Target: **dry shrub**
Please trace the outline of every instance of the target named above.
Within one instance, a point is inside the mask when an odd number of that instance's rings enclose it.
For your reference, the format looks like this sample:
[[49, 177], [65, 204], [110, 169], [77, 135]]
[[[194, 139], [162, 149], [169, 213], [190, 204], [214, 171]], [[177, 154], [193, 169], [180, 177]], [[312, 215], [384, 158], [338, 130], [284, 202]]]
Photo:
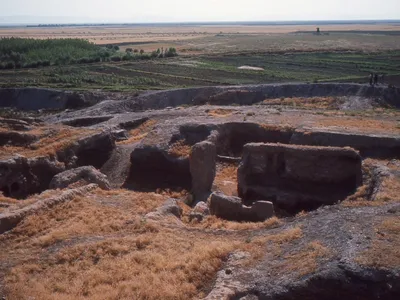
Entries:
[[191, 152], [191, 146], [187, 144], [186, 143], [184, 140], [179, 140], [170, 146], [170, 147], [168, 151], [169, 154], [175, 157], [189, 157], [189, 156]]
[[318, 241], [313, 242], [309, 243], [300, 250], [294, 253], [288, 254], [284, 256], [282, 262], [277, 265], [273, 267], [273, 271], [279, 274], [291, 274], [296, 273], [299, 277], [315, 273], [316, 269], [317, 270], [321, 260], [330, 258], [331, 254], [330, 250], [324, 246]]
[[232, 164], [224, 163], [223, 164], [219, 164], [217, 165], [216, 176], [214, 182], [215, 187], [219, 190], [225, 194], [229, 196], [237, 196], [237, 168], [238, 168], [236, 164]]
[[229, 109], [215, 109], [211, 110], [208, 110], [206, 111], [209, 116], [218, 117], [227, 117], [232, 115], [234, 111], [235, 110]]
[[281, 226], [284, 223], [276, 217], [273, 217], [263, 222], [237, 222], [224, 220], [219, 218], [215, 216], [208, 216], [203, 222], [198, 225], [202, 228], [213, 229], [239, 230], [249, 230], [265, 228], [273, 228]]
[[139, 126], [129, 131], [129, 137], [127, 140], [118, 142], [116, 143], [121, 145], [132, 144], [138, 142], [144, 139], [154, 127], [157, 123], [157, 121], [155, 120], [148, 120]]
[[356, 258], [356, 262], [366, 266], [378, 268], [400, 268], [400, 217], [391, 217], [385, 219], [376, 229], [375, 235], [368, 250], [364, 251], [360, 256]]

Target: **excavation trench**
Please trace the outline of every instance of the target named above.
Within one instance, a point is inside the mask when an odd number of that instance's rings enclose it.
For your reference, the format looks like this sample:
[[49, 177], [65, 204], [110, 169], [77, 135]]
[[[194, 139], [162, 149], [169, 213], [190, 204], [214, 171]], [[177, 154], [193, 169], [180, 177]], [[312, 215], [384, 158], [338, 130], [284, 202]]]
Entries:
[[6, 160], [0, 161], [0, 189], [5, 196], [17, 199], [25, 199], [31, 195], [40, 193], [48, 189], [51, 181], [55, 175], [68, 169], [76, 167], [93, 165], [96, 168], [100, 169], [109, 159], [115, 146], [115, 143], [111, 135], [105, 133], [101, 133], [81, 140], [71, 146], [59, 151], [54, 155], [29, 158], [18, 156]]

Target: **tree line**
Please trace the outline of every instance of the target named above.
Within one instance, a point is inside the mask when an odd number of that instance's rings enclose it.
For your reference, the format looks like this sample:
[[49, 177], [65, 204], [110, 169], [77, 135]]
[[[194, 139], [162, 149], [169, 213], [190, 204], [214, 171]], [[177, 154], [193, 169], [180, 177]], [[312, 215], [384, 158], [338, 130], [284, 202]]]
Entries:
[[115, 45], [97, 45], [84, 39], [50, 39], [42, 40], [19, 38], [2, 38], [0, 41], [0, 69], [34, 68], [55, 65], [83, 64], [100, 62], [151, 59], [156, 58], [172, 57], [177, 55], [176, 48], [159, 49], [150, 53], [146, 53], [142, 50], [128, 48], [125, 53], [121, 52], [119, 46]]

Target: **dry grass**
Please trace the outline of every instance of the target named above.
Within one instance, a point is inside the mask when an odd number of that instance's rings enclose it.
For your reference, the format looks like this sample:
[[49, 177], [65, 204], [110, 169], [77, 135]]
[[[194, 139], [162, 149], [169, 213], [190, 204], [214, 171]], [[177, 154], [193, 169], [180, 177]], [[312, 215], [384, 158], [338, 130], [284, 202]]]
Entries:
[[222, 163], [217, 165], [216, 178], [215, 176], [214, 185], [215, 187], [226, 195], [231, 196], [237, 196], [237, 165], [235, 164]]
[[47, 156], [56, 154], [56, 152], [66, 148], [81, 138], [97, 133], [99, 131], [93, 130], [85, 129], [54, 125], [50, 129], [49, 127], [35, 128], [34, 130], [26, 132], [37, 135], [40, 139], [36, 142], [26, 147], [6, 146], [0, 147], [0, 157], [5, 158], [17, 153], [26, 157]]
[[171, 145], [168, 151], [169, 154], [175, 157], [189, 157], [189, 156], [191, 152], [191, 146], [187, 144], [186, 143], [184, 140], [178, 140], [178, 141]]
[[[31, 253], [41, 249], [59, 249], [43, 260], [20, 263], [9, 272], [5, 281], [5, 289], [9, 299], [22, 299], [27, 295], [39, 299], [73, 299], [85, 297], [89, 299], [198, 299], [205, 295], [213, 278], [230, 252], [236, 249], [243, 249], [252, 252], [263, 246], [261, 240], [251, 244], [224, 236], [219, 237], [198, 232], [194, 233], [183, 233], [175, 229], [170, 229], [146, 222], [136, 216], [138, 211], [145, 212], [157, 205], [163, 197], [155, 194], [148, 199], [143, 192], [134, 199], [134, 193], [128, 198], [129, 191], [98, 191], [89, 197], [76, 199], [34, 216], [27, 217], [12, 233], [13, 240], [4, 241], [8, 251], [22, 254], [29, 248]], [[292, 231], [270, 239], [279, 242], [288, 241], [295, 237]], [[116, 200], [125, 202], [132, 202], [132, 207], [127, 209], [126, 203], [119, 207], [112, 205]], [[6, 250], [0, 257], [1, 261], [8, 258]], [[154, 203], [151, 207], [145, 204], [146, 200]]]
[[232, 115], [234, 111], [235, 110], [229, 109], [211, 109], [213, 110], [208, 110], [206, 111], [209, 116], [218, 117], [227, 117]]
[[195, 299], [203, 297], [205, 289], [216, 273], [221, 267], [223, 262], [234, 248], [235, 244], [221, 241], [207, 241], [201, 237], [193, 238], [182, 235], [172, 230], [146, 231], [138, 235], [112, 239], [70, 247], [61, 251], [52, 257], [50, 263], [46, 264], [22, 265], [13, 269], [7, 277], [6, 282], [6, 291], [11, 299], [20, 299], [27, 295], [40, 299], [75, 299], [84, 297], [88, 299]]
[[185, 198], [189, 193], [188, 191], [183, 189], [180, 191], [176, 191], [168, 189], [158, 189], [157, 188], [156, 193], [162, 195], [162, 196], [166, 196], [170, 198], [181, 199], [181, 198]]
[[371, 246], [363, 253], [358, 257], [356, 259], [357, 262], [363, 265], [371, 267], [384, 268], [400, 268], [400, 217], [391, 217], [384, 220], [376, 229], [375, 237], [372, 241]]
[[136, 143], [144, 139], [155, 126], [158, 122], [155, 120], [148, 120], [136, 128], [129, 131], [129, 137], [127, 140], [118, 142], [116, 144], [123, 145]]
[[340, 127], [347, 130], [361, 130], [367, 132], [383, 132], [400, 133], [400, 128], [397, 128], [395, 122], [388, 120], [382, 120], [370, 119], [363, 117], [357, 117], [345, 117], [337, 118], [328, 117], [318, 120], [317, 125], [324, 127]]
[[[4, 289], [7, 299], [24, 299], [28, 295], [33, 298], [42, 299], [199, 299], [207, 294], [216, 275], [231, 252], [238, 250], [250, 252], [252, 262], [265, 254], [266, 243], [272, 243], [279, 247], [302, 237], [301, 228], [292, 228], [273, 235], [264, 234], [251, 240], [247, 239], [248, 234], [228, 231], [224, 235], [216, 234], [211, 231], [187, 230], [181, 227], [166, 227], [154, 222], [143, 219], [143, 215], [161, 205], [172, 194], [167, 191], [158, 191], [164, 195], [153, 193], [138, 193], [126, 190], [118, 190], [106, 191], [98, 189], [82, 197], [78, 197], [71, 201], [28, 217], [9, 234], [0, 236], [2, 247], [0, 255], [0, 273], [3, 261], [9, 264], [4, 282]], [[280, 223], [279, 219], [273, 218], [256, 226], [252, 225], [225, 223], [224, 227], [242, 229], [277, 227]]]
[[61, 191], [59, 190], [47, 190], [40, 194], [35, 194], [30, 196], [26, 199], [22, 200], [17, 200], [13, 198], [4, 197], [0, 197], [0, 203], [9, 204], [9, 208], [3, 209], [4, 212], [8, 212], [26, 207], [40, 200], [41, 200], [56, 196], [59, 196]]
[[258, 229], [275, 228], [280, 226], [284, 223], [276, 217], [273, 217], [263, 222], [257, 222], [259, 223], [251, 222], [237, 222], [229, 221], [218, 218], [215, 216], [208, 216], [204, 221], [197, 225], [198, 226], [205, 229], [213, 229], [236, 230], [251, 230]]
[[371, 200], [365, 199], [368, 191], [368, 186], [364, 185], [358, 188], [355, 194], [349, 197], [349, 198], [342, 202], [342, 206], [350, 207], [379, 206], [387, 204], [391, 202], [400, 202], [400, 179], [396, 177], [391, 175], [383, 179], [380, 189], [377, 195], [375, 200]]
[[267, 254], [271, 259], [279, 259], [282, 255], [283, 247], [300, 239], [303, 237], [303, 233], [300, 227], [294, 227], [285, 230], [277, 234], [264, 236], [259, 236], [253, 237], [249, 236], [247, 237], [245, 246], [242, 249], [251, 253], [251, 258], [245, 262], [245, 266], [249, 266], [253, 265]]
[[298, 107], [310, 109], [328, 109], [337, 108], [339, 102], [344, 101], [339, 98], [335, 97], [312, 97], [308, 98], [302, 97], [295, 97], [291, 98], [287, 98], [267, 99], [263, 101], [263, 105], [278, 105], [285, 106]]
[[262, 128], [269, 131], [292, 131], [294, 130], [293, 126], [292, 126], [288, 124], [284, 124], [280, 123], [283, 125], [264, 124], [259, 124], [261, 128]]
[[277, 275], [282, 274], [296, 274], [300, 277], [308, 275], [316, 272], [320, 264], [323, 259], [328, 259], [331, 257], [331, 253], [329, 249], [324, 246], [318, 241], [314, 241], [304, 246], [301, 250], [294, 253], [288, 254], [283, 256], [282, 262], [275, 266], [274, 265], [273, 271], [277, 273]]

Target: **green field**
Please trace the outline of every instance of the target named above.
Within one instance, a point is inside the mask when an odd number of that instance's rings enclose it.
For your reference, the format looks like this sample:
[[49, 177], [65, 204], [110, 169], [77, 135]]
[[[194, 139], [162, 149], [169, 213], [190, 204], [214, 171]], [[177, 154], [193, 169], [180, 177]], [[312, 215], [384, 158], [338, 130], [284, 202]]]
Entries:
[[[400, 51], [388, 51], [379, 53], [344, 52], [290, 53], [281, 54], [261, 53], [234, 55], [225, 54], [217, 55], [198, 55], [149, 60], [112, 62], [103, 62], [34, 68], [7, 70], [0, 70], [0, 87], [20, 87], [24, 86], [43, 87], [83, 90], [99, 89], [121, 91], [128, 91], [212, 85], [251, 84], [281, 82], [352, 81], [365, 81], [370, 71], [388, 75], [397, 75], [400, 71]], [[241, 66], [250, 66], [265, 69], [260, 71], [237, 69]]]

